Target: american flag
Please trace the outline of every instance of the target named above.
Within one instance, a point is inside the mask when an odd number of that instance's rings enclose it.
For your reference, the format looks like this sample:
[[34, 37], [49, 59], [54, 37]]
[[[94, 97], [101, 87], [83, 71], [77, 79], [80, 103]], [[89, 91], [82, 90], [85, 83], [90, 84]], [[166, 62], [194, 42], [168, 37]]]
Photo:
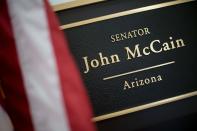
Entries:
[[46, 0], [0, 0], [0, 79], [1, 83], [0, 108], [0, 131], [7, 131], [11, 130], [22, 131], [95, 131], [95, 127], [91, 120], [92, 116], [92, 112], [85, 89], [80, 78], [80, 75], [76, 67], [68, 47], [68, 44], [63, 34], [59, 29], [57, 20], [54, 13]]

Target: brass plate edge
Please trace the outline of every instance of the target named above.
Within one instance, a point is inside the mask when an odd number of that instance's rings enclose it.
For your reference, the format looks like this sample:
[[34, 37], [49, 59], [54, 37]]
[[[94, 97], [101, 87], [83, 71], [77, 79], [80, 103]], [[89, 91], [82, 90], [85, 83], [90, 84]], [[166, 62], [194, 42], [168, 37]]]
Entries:
[[124, 115], [131, 113], [137, 112], [143, 110], [155, 107], [166, 104], [174, 102], [185, 99], [190, 97], [197, 96], [197, 91], [192, 91], [194, 92], [190, 92], [185, 94], [180, 95], [165, 99], [150, 103], [138, 106], [123, 110], [107, 114], [95, 117], [92, 119], [95, 123], [96, 122], [112, 118]]
[[85, 20], [80, 21], [67, 24], [63, 25], [60, 26], [61, 31], [62, 30], [66, 29], [80, 26], [89, 24], [97, 22], [106, 20], [114, 18], [119, 18], [117, 17], [125, 16], [133, 14], [147, 11], [161, 8], [171, 6], [180, 4], [194, 1], [196, 0], [176, 0], [174, 1], [166, 2], [158, 4], [147, 6], [143, 7], [130, 10], [124, 11], [121, 12], [108, 15], [97, 17]]
[[53, 10], [55, 11], [59, 11], [63, 10], [77, 7], [86, 5], [96, 3], [106, 1], [104, 0], [75, 0], [75, 1], [60, 3], [62, 4], [57, 4], [52, 6]]

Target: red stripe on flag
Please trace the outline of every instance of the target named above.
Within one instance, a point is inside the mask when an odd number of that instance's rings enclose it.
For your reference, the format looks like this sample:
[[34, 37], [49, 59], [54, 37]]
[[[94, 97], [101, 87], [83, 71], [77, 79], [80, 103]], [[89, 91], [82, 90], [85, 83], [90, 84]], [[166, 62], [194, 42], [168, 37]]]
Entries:
[[96, 130], [91, 120], [92, 116], [92, 113], [89, 101], [84, 87], [80, 78], [80, 75], [75, 65], [69, 50], [67, 42], [64, 37], [62, 32], [59, 29], [59, 25], [57, 21], [54, 13], [50, 7], [46, 0], [45, 0], [46, 6], [46, 12], [47, 12], [49, 28], [52, 42], [54, 49], [55, 54], [60, 78], [62, 89], [63, 94], [67, 113], [68, 115], [71, 128], [72, 131], [92, 131]]
[[33, 127], [28, 103], [26, 94], [24, 88], [22, 77], [16, 50], [13, 32], [12, 30], [10, 18], [9, 17], [7, 4], [5, 0], [1, 1], [0, 2], [0, 77], [3, 90], [5, 94], [5, 98], [3, 101], [3, 106], [8, 113], [11, 119], [13, 124], [16, 131], [33, 131]]

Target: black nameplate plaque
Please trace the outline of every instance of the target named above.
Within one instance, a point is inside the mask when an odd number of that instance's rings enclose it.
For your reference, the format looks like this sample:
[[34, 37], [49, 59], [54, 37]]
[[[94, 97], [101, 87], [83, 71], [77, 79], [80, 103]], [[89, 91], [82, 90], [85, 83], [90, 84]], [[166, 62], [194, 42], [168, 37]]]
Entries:
[[[196, 28], [197, 22], [197, 15], [195, 11], [197, 7], [196, 1], [182, 0], [170, 1], [148, 5], [128, 10], [91, 18], [66, 24], [61, 26], [68, 38], [70, 48], [78, 65], [92, 103], [95, 117], [92, 119], [95, 121], [101, 121], [103, 122], [112, 119], [118, 119], [115, 117], [122, 117], [127, 114], [131, 118], [133, 112], [135, 118], [136, 113], [146, 109], [150, 111], [154, 112], [154, 108], [160, 108], [170, 106], [168, 105], [196, 97], [197, 93], [197, 85], [195, 80], [197, 72], [196, 52], [197, 46]], [[190, 105], [190, 109], [186, 109], [189, 111], [194, 112], [195, 108]], [[121, 128], [123, 129], [133, 129], [128, 127]]]

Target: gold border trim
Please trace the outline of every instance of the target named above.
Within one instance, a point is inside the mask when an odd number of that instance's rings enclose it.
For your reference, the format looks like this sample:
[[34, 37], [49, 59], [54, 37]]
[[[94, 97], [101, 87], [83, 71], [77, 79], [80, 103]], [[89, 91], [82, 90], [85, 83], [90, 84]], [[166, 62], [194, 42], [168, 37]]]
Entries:
[[174, 0], [176, 1], [167, 2], [153, 5], [139, 8], [125, 11], [121, 12], [108, 15], [98, 17], [85, 20], [80, 21], [67, 24], [63, 25], [60, 26], [61, 31], [62, 30], [66, 29], [80, 26], [85, 25], [92, 23], [93, 23], [106, 20], [119, 17], [124, 16], [130, 15], [133, 14], [147, 11], [161, 8], [171, 6], [180, 4], [189, 2], [194, 1], [196, 0]]
[[165, 99], [150, 103], [146, 104], [131, 108], [115, 112], [99, 116], [93, 118], [92, 120], [95, 122], [96, 122], [112, 118], [124, 115], [131, 113], [132, 113], [143, 110], [148, 109], [154, 107], [155, 107], [166, 104], [181, 100], [185, 99], [190, 97], [197, 96], [197, 91], [195, 91], [188, 93], [184, 94], [169, 98]]
[[67, 2], [59, 4], [53, 5], [52, 7], [54, 11], [61, 11], [61, 10], [73, 8], [86, 5], [96, 3], [106, 1], [104, 0], [74, 0], [76, 1]]

